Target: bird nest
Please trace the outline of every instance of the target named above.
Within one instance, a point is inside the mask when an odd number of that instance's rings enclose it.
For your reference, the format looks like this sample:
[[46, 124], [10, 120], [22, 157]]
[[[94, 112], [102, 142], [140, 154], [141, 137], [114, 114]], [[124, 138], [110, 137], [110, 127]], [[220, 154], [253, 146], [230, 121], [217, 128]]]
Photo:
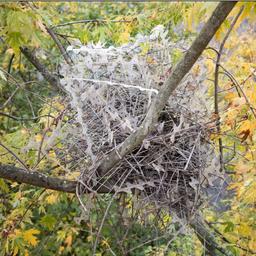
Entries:
[[82, 46], [71, 46], [67, 49], [74, 62], [72, 66], [62, 64], [60, 72], [63, 77], [60, 84], [69, 92], [71, 106], [75, 113], [75, 118], [70, 121], [68, 136], [64, 139], [67, 146], [73, 145], [68, 154], [77, 159], [77, 168], [81, 170], [81, 174], [79, 178], [78, 195], [80, 199], [85, 191], [90, 191], [96, 194], [101, 191], [111, 191], [113, 196], [123, 194], [136, 196], [142, 208], [153, 205], [156, 210], [164, 208], [176, 213], [183, 218], [187, 218], [197, 209], [201, 202], [202, 188], [214, 169], [210, 167], [214, 153], [208, 141], [208, 132], [206, 125], [209, 114], [207, 103], [203, 100], [207, 89], [204, 85], [205, 73], [204, 65], [199, 61], [196, 75], [192, 72], [186, 76], [176, 92], [172, 95], [160, 116], [154, 131], [147, 136], [142, 145], [124, 158], [113, 168], [101, 176], [97, 171], [97, 165], [102, 158], [107, 157], [108, 152], [116, 148], [140, 126], [145, 117], [152, 100], [158, 93], [169, 74], [177, 54], [184, 51], [185, 42], [173, 43], [169, 40], [162, 26], [157, 26], [149, 36], [138, 35], [131, 43], [117, 47], [106, 47], [102, 44]]

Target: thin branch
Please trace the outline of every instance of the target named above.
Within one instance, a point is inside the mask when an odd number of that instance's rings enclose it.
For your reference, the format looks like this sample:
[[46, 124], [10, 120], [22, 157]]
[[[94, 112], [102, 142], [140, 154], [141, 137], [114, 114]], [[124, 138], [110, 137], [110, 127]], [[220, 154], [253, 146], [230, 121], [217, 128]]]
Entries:
[[18, 87], [16, 87], [16, 88], [9, 97], [3, 104], [4, 105], [0, 106], [0, 109], [4, 109], [9, 103], [15, 95], [20, 88]]
[[[242, 12], [244, 8], [244, 5], [240, 10], [236, 16], [233, 20], [230, 27], [225, 36], [222, 42], [218, 51], [216, 51], [217, 53], [217, 58], [215, 68], [215, 73], [214, 78], [215, 76], [214, 83], [214, 105], [215, 111], [214, 111], [217, 118], [216, 125], [218, 134], [222, 133], [221, 132], [221, 129], [219, 119], [220, 121], [219, 112], [218, 100], [219, 86], [219, 72], [220, 62], [224, 46], [229, 36]], [[223, 171], [224, 167], [223, 154], [223, 150], [222, 139], [220, 138], [218, 139], [219, 145], [220, 167], [220, 171]]]
[[219, 245], [219, 243], [216, 238], [216, 235], [208, 228], [207, 227], [205, 222], [202, 217], [198, 214], [194, 216], [194, 218], [190, 221], [190, 225], [194, 230], [195, 231], [198, 238], [201, 242], [204, 246], [205, 245], [207, 252], [209, 255], [214, 256], [219, 255], [219, 252], [226, 256], [233, 256], [233, 253], [230, 252], [225, 249]]
[[52, 38], [54, 42], [55, 42], [61, 53], [67, 63], [67, 64], [71, 65], [72, 63], [72, 61], [70, 57], [65, 49], [61, 43], [58, 37], [53, 30], [49, 28], [46, 25], [45, 27], [46, 29], [49, 34]]
[[105, 23], [109, 22], [116, 23], [122, 22], [129, 23], [134, 22], [130, 20], [112, 20], [96, 19], [90, 19], [92, 20], [84, 19], [86, 20], [81, 20], [69, 22], [56, 25], [51, 27], [51, 29], [60, 27], [73, 25], [78, 24], [95, 23]]
[[[244, 98], [252, 113], [255, 119], [256, 119], [256, 115], [255, 110], [251, 104], [243, 89], [242, 88], [242, 87], [231, 73], [231, 72], [228, 71], [224, 66], [220, 64], [220, 67], [224, 70], [226, 75], [230, 78], [235, 85], [241, 92]], [[246, 81], [249, 79], [246, 79], [242, 82], [245, 83], [244, 81]], [[241, 97], [240, 93], [238, 92], [239, 97]]]
[[0, 141], [0, 146], [2, 147], [9, 153], [16, 158], [17, 161], [26, 169], [28, 169], [27, 165], [11, 150], [6, 146], [2, 143]]
[[21, 47], [20, 49], [21, 51], [28, 60], [28, 61], [32, 63], [35, 68], [40, 72], [45, 79], [47, 81], [56, 89], [60, 90], [60, 85], [58, 76], [54, 75], [48, 71], [48, 70], [40, 61], [35, 55], [34, 53], [30, 51], [27, 47]]
[[[11, 73], [11, 69], [14, 57], [15, 57], [15, 53], [14, 55], [13, 53], [9, 61], [8, 66], [7, 72], [10, 74]], [[8, 83], [8, 75], [7, 77], [7, 85]]]
[[55, 118], [54, 116], [48, 115], [34, 116], [36, 117], [26, 118], [18, 117], [8, 114], [9, 113], [0, 112], [0, 115], [3, 116], [10, 118], [16, 121], [29, 121], [38, 120], [40, 118], [44, 117], [48, 117]]

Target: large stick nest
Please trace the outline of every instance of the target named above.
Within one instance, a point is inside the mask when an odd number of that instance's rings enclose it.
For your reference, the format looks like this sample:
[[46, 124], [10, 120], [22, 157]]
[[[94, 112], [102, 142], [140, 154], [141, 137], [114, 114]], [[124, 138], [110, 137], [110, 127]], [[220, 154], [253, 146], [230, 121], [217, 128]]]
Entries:
[[106, 156], [109, 151], [116, 147], [138, 128], [145, 117], [152, 98], [156, 96], [163, 83], [168, 76], [173, 63], [173, 54], [184, 50], [184, 42], [172, 43], [168, 40], [164, 29], [160, 26], [153, 30], [150, 36], [137, 36], [133, 43], [118, 47], [111, 47], [107, 48], [101, 45], [75, 46], [69, 48], [75, 63], [72, 67], [63, 64], [61, 70], [63, 76], [62, 85], [70, 94], [71, 109], [75, 110], [76, 116], [70, 123], [70, 131], [65, 140], [70, 155], [75, 158], [81, 164], [76, 164], [82, 172], [79, 179], [80, 184], [78, 191], [80, 197], [84, 191], [99, 191], [103, 188], [110, 189], [114, 195], [124, 193], [136, 195], [142, 205], [153, 205], [157, 209], [165, 208], [175, 212], [181, 217], [188, 217], [197, 209], [201, 202], [202, 186], [209, 178], [209, 167], [214, 154], [207, 140], [207, 130], [205, 125], [208, 115], [207, 104], [203, 100], [206, 90], [202, 83], [205, 77], [204, 72], [204, 67], [199, 61], [197, 73], [189, 73], [161, 113], [155, 131], [148, 135], [141, 146], [128, 155], [116, 166], [103, 176], [97, 173], [97, 163]]

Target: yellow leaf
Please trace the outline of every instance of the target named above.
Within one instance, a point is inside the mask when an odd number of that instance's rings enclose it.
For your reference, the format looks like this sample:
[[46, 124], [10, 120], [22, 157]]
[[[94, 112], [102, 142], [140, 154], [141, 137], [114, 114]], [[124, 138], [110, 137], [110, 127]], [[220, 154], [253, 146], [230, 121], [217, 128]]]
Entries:
[[37, 245], [38, 241], [36, 236], [34, 236], [40, 233], [40, 231], [36, 229], [30, 229], [28, 230], [23, 233], [23, 237], [25, 241], [27, 241], [30, 245], [34, 246]]
[[251, 227], [250, 227], [245, 223], [241, 223], [238, 228], [238, 232], [242, 235], [246, 236], [250, 235], [251, 231]]
[[16, 256], [18, 254], [19, 248], [16, 246], [15, 245], [13, 252], [13, 254], [11, 255]]
[[64, 246], [60, 246], [59, 248], [59, 252], [60, 254], [64, 251], [65, 247]]
[[233, 92], [230, 92], [226, 94], [225, 97], [226, 100], [230, 100], [230, 101], [237, 97], [237, 93]]
[[65, 244], [69, 247], [71, 247], [72, 243], [72, 235], [68, 235], [65, 240]]
[[253, 237], [249, 242], [249, 244], [248, 244], [250, 249], [254, 251], [256, 251], [256, 239], [254, 235], [254, 239]]
[[48, 204], [53, 204], [57, 202], [58, 198], [58, 194], [55, 194], [54, 193], [50, 194], [50, 195], [45, 198], [47, 199], [45, 199]]
[[35, 138], [36, 142], [41, 142], [42, 138], [42, 135], [41, 134], [37, 134], [36, 136], [35, 134]]
[[82, 172], [72, 172], [67, 175], [67, 179], [73, 180], [77, 178], [78, 178], [81, 173]]
[[246, 120], [243, 122], [242, 123], [239, 129], [239, 132], [243, 132], [244, 131], [249, 130], [250, 134], [253, 133], [256, 128], [256, 120]]
[[119, 37], [119, 40], [117, 40], [121, 43], [127, 43], [128, 42], [130, 37], [130, 33], [126, 31], [122, 33], [121, 33]]
[[101, 245], [104, 246], [109, 247], [108, 239], [104, 239], [101, 241]]
[[89, 235], [86, 240], [89, 242], [92, 242], [93, 240], [93, 236]]
[[8, 53], [11, 55], [15, 53], [14, 52], [12, 48], [10, 48], [5, 52]]
[[248, 165], [247, 165], [242, 162], [240, 162], [237, 164], [235, 169], [238, 174], [246, 173], [248, 170]]

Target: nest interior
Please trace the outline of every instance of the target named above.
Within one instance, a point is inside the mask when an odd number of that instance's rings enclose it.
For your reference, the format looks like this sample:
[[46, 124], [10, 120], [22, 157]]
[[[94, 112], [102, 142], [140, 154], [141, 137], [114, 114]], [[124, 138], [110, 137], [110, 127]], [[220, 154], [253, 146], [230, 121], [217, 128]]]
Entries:
[[171, 109], [166, 107], [159, 119], [159, 124], [156, 130], [148, 136], [141, 146], [127, 156], [114, 168], [102, 176], [96, 170], [91, 172], [84, 172], [81, 177], [80, 192], [84, 190], [92, 189], [96, 192], [104, 188], [110, 190], [116, 194], [121, 193], [126, 193], [136, 195], [141, 205], [153, 204], [156, 210], [163, 208], [176, 213], [180, 218], [185, 219], [192, 215], [201, 203], [201, 188], [205, 180], [204, 173], [204, 169], [208, 167], [205, 158], [205, 151], [208, 144], [206, 141], [207, 133], [205, 127], [199, 124], [193, 123], [185, 125], [183, 122], [183, 118], [180, 113], [176, 113]]

